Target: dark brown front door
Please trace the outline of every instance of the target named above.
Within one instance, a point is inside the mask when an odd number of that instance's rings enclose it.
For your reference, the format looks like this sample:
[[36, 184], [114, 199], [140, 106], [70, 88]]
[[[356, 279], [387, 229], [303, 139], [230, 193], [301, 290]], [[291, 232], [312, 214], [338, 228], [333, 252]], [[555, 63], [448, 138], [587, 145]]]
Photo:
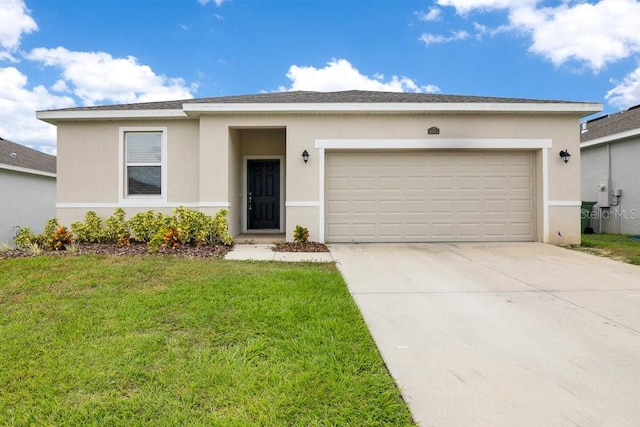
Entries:
[[248, 160], [248, 195], [247, 199], [248, 219], [248, 229], [280, 229], [280, 160]]

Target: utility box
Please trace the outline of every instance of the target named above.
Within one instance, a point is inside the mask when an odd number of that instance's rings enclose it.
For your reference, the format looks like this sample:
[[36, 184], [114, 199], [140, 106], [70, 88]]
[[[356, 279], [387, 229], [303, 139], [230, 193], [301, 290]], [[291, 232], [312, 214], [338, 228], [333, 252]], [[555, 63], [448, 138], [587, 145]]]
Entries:
[[603, 179], [599, 181], [598, 186], [597, 201], [598, 207], [602, 208], [606, 208], [610, 207], [610, 196], [609, 198], [610, 191], [610, 184], [609, 179]]

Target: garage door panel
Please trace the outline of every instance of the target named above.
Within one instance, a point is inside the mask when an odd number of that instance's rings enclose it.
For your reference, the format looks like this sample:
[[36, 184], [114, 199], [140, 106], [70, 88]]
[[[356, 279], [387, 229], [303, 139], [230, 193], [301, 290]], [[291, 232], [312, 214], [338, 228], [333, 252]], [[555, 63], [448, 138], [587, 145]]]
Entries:
[[456, 180], [455, 178], [449, 175], [443, 176], [433, 176], [431, 183], [430, 189], [435, 192], [440, 191], [449, 191], [453, 188], [455, 188]]
[[514, 190], [521, 190], [530, 191], [533, 186], [533, 182], [531, 178], [527, 176], [512, 176], [510, 179], [510, 188]]
[[533, 227], [531, 223], [523, 222], [517, 223], [519, 222], [514, 222], [510, 224], [510, 234], [514, 236], [519, 236], [525, 238], [529, 237], [533, 232]]
[[470, 176], [459, 176], [457, 179], [457, 189], [460, 190], [475, 191], [481, 189], [482, 177], [475, 175]]
[[376, 152], [327, 153], [326, 162], [326, 196], [325, 213], [327, 242], [421, 241], [528, 241], [534, 239], [534, 157], [532, 153], [520, 152], [425, 152], [396, 153]]
[[533, 215], [533, 204], [531, 200], [510, 200], [510, 211], [512, 214], [523, 213], [521, 214]]

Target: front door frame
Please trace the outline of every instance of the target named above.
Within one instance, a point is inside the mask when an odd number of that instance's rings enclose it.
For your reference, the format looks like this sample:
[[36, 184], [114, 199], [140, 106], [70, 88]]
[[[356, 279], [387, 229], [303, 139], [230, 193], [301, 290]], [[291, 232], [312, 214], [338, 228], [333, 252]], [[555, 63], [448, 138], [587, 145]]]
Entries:
[[[241, 213], [242, 229], [243, 233], [284, 233], [285, 215], [285, 191], [284, 189], [285, 175], [286, 170], [283, 155], [247, 155], [243, 156], [242, 175], [241, 180], [242, 178], [242, 215]], [[278, 229], [248, 229], [248, 217], [247, 212], [248, 206], [247, 202], [248, 188], [248, 160], [263, 160], [267, 161], [271, 160], [275, 161], [279, 161], [280, 165], [279, 169], [280, 177], [280, 204], [279, 208], [280, 212], [279, 219], [280, 224]]]

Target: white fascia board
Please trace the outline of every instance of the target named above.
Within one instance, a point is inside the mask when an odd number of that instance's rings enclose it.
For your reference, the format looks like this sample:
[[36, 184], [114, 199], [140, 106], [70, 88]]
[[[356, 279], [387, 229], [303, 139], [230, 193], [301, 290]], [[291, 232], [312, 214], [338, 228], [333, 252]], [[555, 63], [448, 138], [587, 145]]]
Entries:
[[583, 116], [602, 111], [604, 104], [592, 103], [474, 103], [467, 103], [248, 103], [244, 104], [236, 103], [183, 103], [183, 110], [188, 114], [217, 113], [301, 113], [320, 112], [324, 113], [341, 112], [365, 113], [369, 112], [392, 113], [448, 112], [481, 112], [512, 113], [574, 113]]
[[315, 149], [526, 149], [530, 150], [535, 149], [552, 148], [552, 139], [317, 139], [315, 142]]
[[599, 138], [581, 143], [579, 148], [585, 148], [598, 145], [603, 144], [634, 137], [640, 135], [640, 128], [639, 128], [615, 134], [609, 135]]
[[0, 163], [0, 169], [2, 169], [14, 171], [36, 175], [55, 178], [58, 176], [54, 173], [27, 168], [11, 165]]
[[65, 111], [40, 111], [36, 112], [36, 118], [45, 122], [54, 123], [58, 121], [73, 120], [89, 120], [112, 119], [138, 119], [161, 118], [183, 118], [187, 117], [184, 111], [173, 109], [159, 109], [155, 110], [87, 110]]

